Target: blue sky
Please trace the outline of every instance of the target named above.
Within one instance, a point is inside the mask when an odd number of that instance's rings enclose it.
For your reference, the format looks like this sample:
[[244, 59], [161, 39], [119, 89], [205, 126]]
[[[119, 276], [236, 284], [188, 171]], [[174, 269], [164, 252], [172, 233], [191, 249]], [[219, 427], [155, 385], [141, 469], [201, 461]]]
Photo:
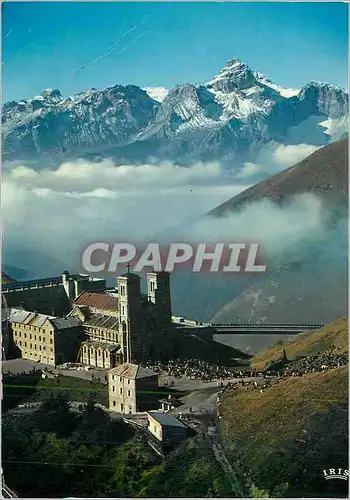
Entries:
[[347, 87], [348, 7], [346, 3], [121, 3], [46, 2], [15, 3], [3, 2], [2, 7], [3, 101], [34, 96], [46, 88], [59, 88], [64, 96], [87, 89], [130, 83], [142, 86], [173, 86], [178, 83], [208, 81], [220, 70], [226, 61], [237, 57], [280, 85], [297, 88], [312, 80], [319, 80]]

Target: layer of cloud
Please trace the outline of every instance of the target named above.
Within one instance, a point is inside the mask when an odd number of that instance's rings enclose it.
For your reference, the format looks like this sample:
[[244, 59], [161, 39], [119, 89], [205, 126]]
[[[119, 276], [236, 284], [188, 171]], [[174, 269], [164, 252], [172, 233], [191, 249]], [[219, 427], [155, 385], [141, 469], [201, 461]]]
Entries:
[[222, 218], [210, 217], [200, 221], [193, 227], [191, 233], [194, 240], [249, 242], [259, 243], [267, 256], [277, 256], [295, 254], [304, 246], [317, 241], [323, 241], [327, 228], [328, 212], [319, 198], [311, 194], [304, 194], [293, 197], [288, 204], [281, 207], [266, 199], [250, 204], [241, 211]]
[[236, 179], [244, 179], [249, 178], [256, 175], [257, 174], [261, 173], [262, 168], [261, 165], [255, 164], [257, 163], [246, 162], [243, 166], [243, 167], [235, 176]]
[[261, 166], [261, 168], [264, 172], [272, 174], [285, 169], [296, 164], [317, 150], [320, 147], [308, 144], [287, 144], [287, 145], [271, 142], [259, 152], [255, 160], [256, 164]]
[[318, 146], [307, 144], [299, 144], [297, 145], [279, 145], [276, 149], [273, 155], [273, 159], [274, 163], [280, 166], [286, 167], [291, 166], [299, 162], [317, 150]]
[[[82, 248], [93, 241], [101, 240], [118, 241], [141, 239], [148, 241], [155, 235], [192, 217], [198, 217], [250, 185], [242, 183], [233, 184], [232, 178], [222, 172], [218, 163], [199, 163], [190, 168], [181, 167], [167, 162], [160, 165], [147, 164], [139, 166], [129, 165], [116, 166], [110, 159], [95, 163], [81, 161], [64, 163], [55, 170], [37, 171], [26, 165], [6, 165], [3, 177], [3, 211], [5, 248], [14, 245], [18, 248], [25, 245], [30, 248], [67, 262], [67, 266], [76, 264]], [[25, 266], [25, 262], [16, 262], [9, 263]]]
[[246, 162], [234, 176], [236, 180], [250, 179], [255, 183], [298, 163], [318, 149], [319, 147], [307, 144], [285, 145], [271, 142], [259, 152], [254, 162]]
[[[282, 210], [266, 201], [249, 206], [238, 216], [222, 220], [202, 220], [202, 216], [217, 206], [250, 186], [260, 174], [265, 177], [275, 169], [282, 169], [282, 160], [288, 167], [296, 159], [311, 152], [310, 145], [278, 146], [264, 163], [246, 163], [240, 172], [235, 171], [225, 172], [219, 162], [197, 163], [189, 168], [166, 162], [160, 164], [130, 165], [117, 165], [109, 158], [99, 162], [78, 161], [62, 163], [57, 169], [37, 171], [32, 166], [18, 163], [8, 164], [4, 167], [2, 193], [5, 251], [7, 256], [16, 255], [9, 264], [25, 267], [25, 256], [18, 262], [21, 248], [51, 256], [53, 260], [66, 262], [65, 268], [78, 266], [81, 250], [93, 241], [151, 241], [156, 237], [163, 240], [170, 234], [174, 237], [179, 232], [168, 229], [180, 228], [188, 241], [195, 239], [212, 241], [219, 238], [244, 241], [263, 242], [268, 252], [280, 254], [308, 239], [319, 238], [322, 233], [326, 215], [318, 199], [309, 196], [295, 199], [290, 205]], [[50, 269], [45, 268], [41, 273], [50, 274]]]
[[25, 165], [17, 165], [7, 171], [7, 178], [32, 188], [37, 187], [64, 192], [86, 192], [95, 188], [111, 189], [115, 192], [119, 192], [125, 195], [133, 194], [142, 190], [156, 189], [161, 190], [213, 185], [218, 186], [227, 184], [228, 179], [221, 171], [220, 164], [216, 162], [210, 163], [197, 163], [190, 168], [179, 166], [170, 162], [164, 162], [160, 164], [128, 165], [116, 166], [112, 160], [106, 159], [97, 163], [80, 160], [75, 162], [65, 162], [55, 170], [49, 170], [37, 171]]

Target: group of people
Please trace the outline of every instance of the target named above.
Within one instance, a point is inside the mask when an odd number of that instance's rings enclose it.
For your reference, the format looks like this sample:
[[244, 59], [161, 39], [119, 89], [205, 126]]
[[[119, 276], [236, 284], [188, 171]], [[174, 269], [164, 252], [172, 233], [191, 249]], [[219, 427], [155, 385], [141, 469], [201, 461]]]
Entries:
[[[299, 358], [290, 362], [285, 355], [284, 359], [284, 366], [279, 370], [267, 370], [262, 374], [258, 374], [258, 380], [246, 380], [240, 376], [240, 380], [233, 382], [229, 381], [220, 392], [221, 394], [228, 390], [238, 392], [238, 391], [257, 390], [263, 392], [274, 384], [289, 377], [302, 376], [309, 373], [318, 372], [322, 372], [346, 365], [348, 364], [348, 353], [337, 353], [334, 347], [324, 351], [324, 352]], [[254, 372], [250, 372], [252, 378], [257, 376]]]
[[241, 379], [235, 382], [228, 382], [223, 388], [220, 393], [222, 394], [228, 390], [237, 392], [246, 391], [257, 391], [263, 392], [270, 387], [275, 383], [277, 379], [273, 378], [263, 378], [260, 380], [249, 380]]
[[319, 354], [309, 355], [291, 362], [286, 365], [283, 371], [283, 376], [301, 376], [308, 373], [317, 372], [321, 372], [339, 367], [348, 364], [348, 353], [336, 353], [333, 347], [324, 352]]
[[187, 377], [191, 379], [197, 379], [206, 382], [210, 382], [217, 381], [218, 386], [222, 386], [226, 381], [232, 379], [263, 378], [277, 376], [281, 373], [273, 371], [259, 372], [253, 369], [247, 369], [242, 367], [241, 369], [233, 368], [229, 368], [223, 365], [213, 364], [194, 358], [185, 360], [181, 359], [175, 359], [171, 360], [166, 363], [159, 361], [149, 361], [141, 364], [142, 366], [151, 369], [160, 375], [167, 375], [176, 378]]
[[204, 361], [194, 358], [192, 358], [187, 360], [177, 359], [170, 360], [167, 364], [159, 361], [154, 362], [150, 361], [143, 365], [147, 368], [152, 369], [157, 373], [175, 377], [175, 378], [188, 377], [191, 379], [198, 379], [204, 382], [211, 382], [217, 380], [223, 380], [234, 377], [233, 372], [226, 367], [221, 365], [214, 365]]

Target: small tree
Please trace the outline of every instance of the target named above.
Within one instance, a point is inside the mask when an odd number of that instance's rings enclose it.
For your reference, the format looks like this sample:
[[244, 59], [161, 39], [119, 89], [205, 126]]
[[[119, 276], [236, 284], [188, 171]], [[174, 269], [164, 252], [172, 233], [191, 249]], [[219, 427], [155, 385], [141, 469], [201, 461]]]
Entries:
[[288, 492], [289, 484], [286, 482], [278, 484], [273, 490], [272, 495], [274, 497], [285, 497], [287, 490]]
[[261, 489], [256, 486], [253, 484], [252, 483], [250, 490], [250, 496], [254, 498], [269, 498], [269, 492], [266, 490]]
[[44, 432], [54, 432], [59, 437], [67, 437], [73, 433], [75, 417], [71, 410], [71, 409], [67, 392], [59, 392], [56, 396], [52, 393], [46, 398], [42, 402], [40, 406], [33, 415], [39, 431]]

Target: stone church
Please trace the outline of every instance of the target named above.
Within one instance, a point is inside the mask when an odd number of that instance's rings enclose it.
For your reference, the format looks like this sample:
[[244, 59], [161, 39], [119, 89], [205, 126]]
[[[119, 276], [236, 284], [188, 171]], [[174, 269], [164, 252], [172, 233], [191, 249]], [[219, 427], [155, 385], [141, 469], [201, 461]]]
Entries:
[[172, 316], [170, 282], [170, 274], [164, 271], [158, 272], [151, 272], [147, 274], [147, 294], [141, 293], [141, 277], [129, 271], [117, 278], [117, 293], [106, 293], [82, 292], [74, 301], [70, 316], [76, 316], [82, 321], [86, 339], [81, 346], [78, 361], [91, 366], [96, 366], [109, 369], [121, 363], [136, 363], [150, 358], [165, 359], [172, 355]]

